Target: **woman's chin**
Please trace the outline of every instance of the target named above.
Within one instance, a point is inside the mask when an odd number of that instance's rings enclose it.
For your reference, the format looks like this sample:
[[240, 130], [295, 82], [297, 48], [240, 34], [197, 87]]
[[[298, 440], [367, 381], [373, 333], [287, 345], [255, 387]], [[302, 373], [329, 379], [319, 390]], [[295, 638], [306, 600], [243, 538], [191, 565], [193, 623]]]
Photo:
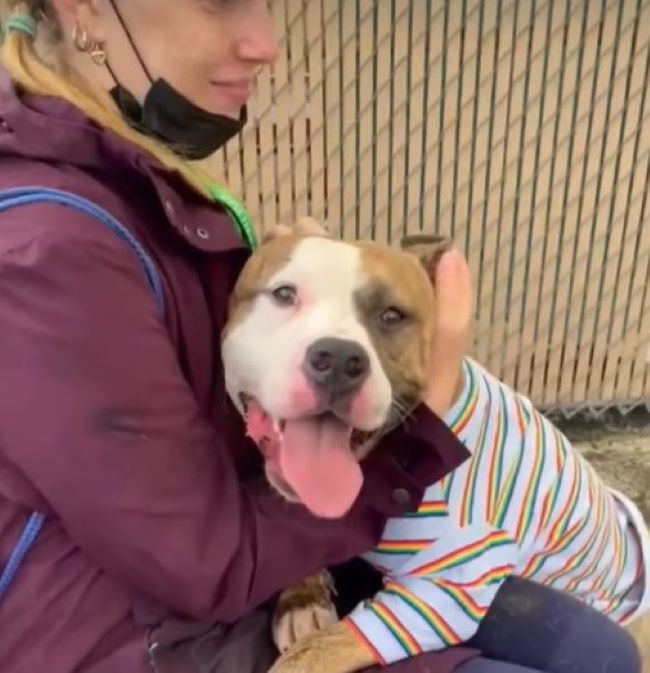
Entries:
[[246, 105], [250, 97], [250, 88], [232, 88], [228, 86], [215, 84], [210, 84], [203, 93], [199, 106], [208, 111], [214, 114], [218, 114], [232, 119], [235, 121], [239, 120], [242, 108]]

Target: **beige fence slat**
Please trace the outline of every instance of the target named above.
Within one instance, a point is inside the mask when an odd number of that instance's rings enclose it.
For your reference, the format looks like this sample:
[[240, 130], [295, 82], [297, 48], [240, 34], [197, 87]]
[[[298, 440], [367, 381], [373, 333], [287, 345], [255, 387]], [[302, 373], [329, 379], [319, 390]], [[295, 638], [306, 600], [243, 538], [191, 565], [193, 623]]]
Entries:
[[638, 347], [636, 343], [629, 335], [629, 315], [634, 311], [635, 295], [641, 296], [640, 274], [636, 273], [640, 254], [642, 254], [637, 237], [640, 232], [642, 213], [643, 193], [647, 186], [647, 177], [645, 162], [639, 160], [639, 150], [642, 154], [648, 152], [641, 144], [643, 126], [650, 124], [650, 101], [645, 89], [650, 73], [650, 48], [638, 50], [638, 46], [647, 45], [650, 41], [650, 7], [646, 7], [638, 19], [636, 43], [631, 49], [637, 49], [632, 55], [632, 67], [630, 73], [630, 86], [627, 111], [628, 115], [626, 134], [629, 139], [624, 157], [629, 157], [631, 175], [623, 201], [617, 205], [615, 212], [627, 212], [621, 230], [623, 250], [618, 263], [619, 281], [610, 303], [609, 318], [612, 324], [608, 334], [608, 356], [603, 378], [603, 386], [599, 393], [599, 399], [613, 399], [620, 394], [621, 387], [631, 389], [632, 382], [627, 378], [631, 372], [629, 364], [634, 361]]
[[[453, 191], [448, 197], [447, 203], [448, 215], [455, 234], [454, 238], [462, 251], [467, 255], [469, 251], [470, 234], [468, 226], [474, 180], [472, 165], [472, 149], [475, 143], [475, 103], [478, 83], [477, 66], [479, 61], [481, 8], [479, 4], [467, 2], [460, 15], [461, 27], [459, 31], [459, 56], [458, 95], [455, 112], [448, 119], [448, 124], [453, 127], [454, 139], [454, 160], [450, 171], [453, 175]], [[470, 257], [470, 267], [474, 263]]]
[[426, 69], [428, 80], [428, 107], [426, 113], [427, 134], [424, 151], [420, 156], [420, 161], [425, 165], [421, 168], [422, 176], [423, 194], [421, 200], [420, 227], [425, 231], [440, 231], [440, 223], [437, 217], [438, 148], [440, 141], [438, 130], [442, 112], [442, 92], [444, 85], [444, 79], [442, 75], [445, 52], [445, 46], [443, 40], [446, 7], [440, 3], [430, 3], [429, 10], [429, 52], [427, 56]]
[[[480, 107], [484, 111], [487, 134], [485, 164], [486, 175], [482, 193], [483, 204], [475, 217], [483, 229], [478, 268], [474, 270], [474, 283], [477, 288], [476, 299], [476, 357], [488, 367], [493, 367], [493, 345], [499, 337], [493, 333], [496, 329], [491, 305], [493, 300], [498, 251], [501, 241], [499, 222], [499, 187], [504, 163], [505, 147], [507, 136], [507, 94], [509, 86], [509, 56], [511, 49], [515, 6], [515, 2], [487, 3], [494, 11], [486, 23], [492, 30], [492, 51], [488, 52], [484, 61], [486, 82], [488, 89]], [[491, 222], [491, 226], [484, 225]]]
[[445, 8], [446, 18], [443, 37], [446, 52], [445, 56], [444, 83], [444, 97], [442, 101], [442, 126], [440, 130], [440, 164], [442, 168], [439, 178], [439, 212], [441, 213], [440, 226], [441, 231], [450, 233], [456, 241], [457, 231], [453, 202], [457, 177], [455, 169], [457, 165], [456, 144], [456, 135], [460, 121], [457, 114], [461, 93], [462, 75], [461, 71], [462, 51], [462, 40], [463, 2], [447, 3]]
[[[634, 350], [634, 355], [622, 365], [620, 372], [620, 384], [612, 399], [635, 399], [650, 396], [650, 194], [646, 191], [640, 200], [638, 210], [634, 209], [630, 215], [631, 221], [638, 221], [640, 228], [638, 232], [638, 256], [633, 270], [633, 280], [631, 288], [629, 304], [629, 319], [625, 329], [630, 340], [630, 350]], [[640, 162], [638, 173], [642, 176], [647, 191], [650, 178], [650, 151], [646, 151], [644, 162]], [[645, 105], [650, 112], [650, 99]], [[632, 219], [635, 215], [638, 219]]]
[[539, 399], [546, 405], [557, 404], [570, 309], [571, 291], [576, 275], [573, 262], [579, 228], [578, 221], [580, 210], [575, 195], [579, 193], [581, 174], [576, 165], [577, 157], [583, 156], [588, 147], [588, 126], [584, 121], [574, 126], [575, 119], [588, 119], [591, 100], [591, 87], [596, 75], [594, 70], [586, 65], [595, 63], [598, 43], [596, 39], [585, 40], [583, 53], [580, 49], [584, 12], [588, 10], [587, 21], [593, 25], [600, 17], [598, 3], [590, 3], [580, 12], [571, 13], [565, 32], [561, 38], [565, 48], [562, 69], [557, 75], [560, 88], [560, 99], [553, 125], [556, 138], [550, 162], [552, 175], [548, 198], [546, 220], [548, 254], [548, 286], [544, 288], [539, 305], [548, 306], [549, 317], [546, 329], [541, 331], [538, 367], [541, 391]]
[[322, 0], [302, 0], [303, 4], [306, 60], [306, 72], [307, 106], [305, 124], [305, 150], [308, 156], [308, 166], [307, 187], [309, 195], [307, 202], [307, 213], [317, 218], [323, 218], [326, 198], [323, 168], [325, 164], [325, 130], [323, 122], [323, 112], [325, 105], [323, 91], [322, 26]]
[[[375, 215], [368, 229], [363, 231], [363, 235], [370, 235], [378, 241], [386, 241], [388, 236], [387, 221], [386, 215], [390, 202], [390, 195], [385, 183], [389, 164], [391, 160], [390, 133], [391, 110], [390, 91], [388, 80], [392, 71], [391, 62], [391, 9], [390, 2], [385, 1], [376, 5], [377, 19], [376, 53], [377, 87], [375, 92], [376, 110], [376, 135], [374, 141], [374, 152], [370, 155], [375, 161], [373, 196], [374, 202], [373, 211]], [[363, 160], [369, 160], [367, 154]]]
[[476, 344], [472, 354], [481, 361], [485, 360], [487, 349], [487, 341], [481, 335], [488, 326], [485, 320], [479, 323], [480, 316], [485, 317], [486, 313], [480, 309], [491, 293], [491, 288], [487, 283], [481, 282], [485, 252], [489, 245], [489, 233], [483, 230], [482, 221], [488, 212], [491, 147], [494, 121], [491, 114], [492, 93], [496, 82], [495, 62], [498, 56], [497, 50], [498, 4], [480, 2], [478, 10], [480, 23], [476, 54], [478, 75], [476, 85], [474, 144], [473, 149], [474, 155], [470, 175], [473, 181], [472, 196], [466, 226], [468, 237], [468, 258], [476, 292], [476, 319], [475, 338]]
[[518, 174], [516, 168], [525, 137], [524, 114], [526, 108], [525, 93], [525, 84], [528, 65], [527, 60], [531, 4], [520, 3], [516, 6], [515, 37], [511, 50], [511, 69], [509, 73], [510, 78], [507, 95], [508, 99], [506, 142], [504, 159], [506, 166], [512, 167], [501, 176], [499, 218], [497, 226], [501, 229], [501, 244], [496, 253], [494, 283], [493, 313], [492, 318], [498, 317], [498, 332], [494, 327], [492, 332], [494, 340], [490, 348], [494, 352], [492, 370], [513, 384], [512, 372], [505, 369], [505, 352], [504, 345], [507, 341], [510, 324], [510, 309], [508, 291], [514, 270], [512, 264], [513, 248], [512, 231], [517, 224], [513, 219], [519, 186], [517, 182]]
[[[549, 334], [552, 312], [552, 301], [539, 299], [553, 292], [554, 274], [557, 261], [555, 257], [559, 244], [559, 227], [549, 227], [547, 219], [551, 205], [552, 183], [555, 177], [555, 144], [559, 123], [559, 103], [562, 97], [567, 55], [568, 30], [571, 22], [567, 15], [570, 5], [563, 7], [554, 4], [551, 14], [550, 33], [547, 46], [547, 72], [540, 96], [544, 98], [540, 127], [538, 131], [539, 140], [536, 196], [532, 215], [531, 252], [537, 249], [538, 267], [532, 269], [528, 280], [532, 291], [527, 300], [520, 347], [524, 370], [516, 384], [528, 390], [534, 399], [543, 399], [545, 380], [545, 365], [550, 355]], [[524, 377], [531, 377], [527, 385]]]
[[[291, 220], [292, 186], [292, 155], [291, 138], [295, 108], [290, 76], [290, 69], [291, 37], [285, 34], [282, 47], [282, 56], [274, 67], [274, 76], [272, 82], [272, 92], [277, 105], [283, 110], [282, 116], [276, 119], [275, 137], [279, 140], [274, 141], [275, 167], [275, 185], [277, 204], [277, 217], [280, 221]], [[275, 2], [270, 5], [276, 17], [276, 21], [286, 28], [291, 5], [295, 4], [295, 0], [282, 0], [282, 2]]]
[[496, 67], [494, 71], [494, 101], [492, 107], [493, 138], [490, 150], [489, 167], [488, 201], [484, 216], [484, 224], [486, 228], [481, 275], [478, 281], [482, 289], [483, 298], [479, 304], [478, 327], [479, 352], [483, 363], [495, 373], [500, 354], [498, 345], [505, 336], [506, 325], [501, 321], [495, 319], [499, 312], [496, 299], [501, 296], [498, 274], [500, 265], [504, 263], [500, 258], [505, 236], [501, 215], [502, 193], [502, 181], [507, 159], [507, 147], [509, 140], [509, 125], [511, 116], [509, 91], [512, 74], [514, 50], [519, 3], [503, 3], [498, 27], [499, 33], [499, 41]]
[[339, 144], [338, 150], [341, 169], [341, 179], [338, 189], [341, 198], [340, 233], [344, 238], [354, 238], [356, 230], [355, 222], [357, 198], [356, 180], [358, 166], [357, 145], [359, 138], [358, 112], [356, 103], [358, 90], [357, 47], [356, 31], [357, 19], [357, 6], [355, 2], [340, 3], [340, 32], [341, 40], [339, 60], [341, 75], [341, 92], [339, 102], [341, 118], [341, 135], [338, 140]]
[[[619, 260], [630, 241], [624, 238], [625, 221], [615, 228], [611, 223], [613, 215], [618, 212], [624, 212], [634, 168], [633, 161], [635, 130], [638, 125], [638, 110], [634, 116], [634, 106], [629, 104], [630, 100], [628, 86], [631, 72], [632, 54], [636, 47], [638, 34], [632, 2], [623, 6], [623, 26], [630, 26], [622, 31], [618, 52], [616, 80], [612, 98], [613, 104], [620, 105], [620, 125], [613, 125], [611, 138], [613, 177], [610, 199], [603, 209], [603, 217], [607, 223], [608, 233], [605, 237], [606, 244], [604, 257], [613, 261], [593, 269], [593, 283], [599, 287], [599, 293], [593, 334], [586, 336], [592, 344], [593, 353], [585, 379], [585, 398], [590, 399], [600, 399], [605, 392], [604, 388], [610, 360], [617, 366], [621, 354], [618, 344], [610, 342], [609, 337], [612, 330], [620, 330], [620, 321], [624, 318], [622, 313], [612, 319], [612, 305], [619, 297], [616, 291]], [[619, 110], [613, 105], [613, 115]]]
[[360, 3], [363, 9], [357, 19], [359, 25], [358, 48], [358, 57], [359, 71], [357, 77], [357, 93], [355, 117], [357, 125], [357, 153], [355, 170], [357, 183], [355, 202], [356, 212], [351, 227], [357, 238], [360, 230], [365, 230], [371, 227], [374, 218], [373, 185], [375, 177], [373, 157], [372, 153], [375, 140], [376, 103], [374, 99], [375, 93], [375, 68], [376, 34], [374, 26], [375, 7], [368, 9], [368, 3]]
[[397, 127], [399, 134], [404, 138], [405, 150], [402, 178], [403, 186], [403, 199], [397, 218], [401, 236], [418, 231], [420, 227], [419, 221], [420, 207], [423, 196], [419, 177], [421, 172], [421, 158], [426, 137], [425, 130], [425, 117], [428, 113], [428, 103], [425, 85], [427, 81], [427, 33], [430, 28], [427, 15], [431, 8], [424, 3], [409, 3], [406, 19], [406, 42], [405, 67], [407, 79], [405, 84], [407, 105], [405, 124], [403, 128]]
[[[573, 366], [579, 354], [578, 340], [585, 300], [585, 291], [589, 284], [587, 264], [576, 262], [588, 258], [592, 244], [590, 240], [592, 225], [597, 213], [596, 201], [598, 192], [600, 148], [598, 137], [603, 142], [604, 105], [591, 108], [594, 96], [607, 95], [606, 85], [615, 33], [616, 12], [611, 7], [601, 16], [600, 36], [585, 43], [584, 71], [583, 76], [586, 86], [580, 89], [580, 96], [576, 102], [575, 129], [570, 126], [561, 135], [568, 140], [568, 149], [564, 189], [558, 187], [557, 198], [560, 205], [566, 204], [566, 211], [559, 214], [554, 226], [563, 226], [565, 235], [561, 248], [561, 262], [559, 268], [559, 277], [567, 279], [557, 289], [557, 330], [553, 338], [554, 351], [549, 364], [548, 384], [555, 403], [570, 404], [573, 381]], [[574, 35], [579, 39], [578, 26]]]
[[602, 300], [600, 296], [600, 275], [598, 271], [607, 259], [610, 227], [609, 206], [614, 196], [616, 186], [615, 182], [619, 158], [619, 147], [620, 129], [623, 122], [624, 80], [616, 76], [618, 62], [621, 57], [622, 44], [618, 42], [618, 24], [623, 21], [624, 4], [607, 13], [603, 44], [603, 49], [609, 50], [601, 61], [600, 80], [601, 91], [609, 90], [610, 104], [596, 119], [595, 131], [599, 138], [591, 155], [594, 169], [597, 173], [595, 196], [597, 200], [589, 226], [591, 233], [588, 262], [586, 268], [585, 288], [580, 288], [581, 307], [578, 313], [581, 319], [578, 325], [576, 363], [572, 378], [565, 377], [566, 387], [571, 397], [580, 396], [584, 399], [591, 399], [592, 390], [588, 389], [589, 375], [596, 362], [601, 363], [605, 352], [595, 352], [594, 335], [598, 332], [599, 305]]
[[340, 140], [343, 130], [340, 124], [340, 94], [341, 78], [339, 72], [339, 65], [341, 46], [341, 36], [339, 32], [339, 23], [338, 14], [341, 7], [334, 9], [333, 4], [324, 0], [325, 17], [323, 38], [324, 60], [324, 90], [325, 110], [323, 122], [326, 129], [325, 164], [327, 192], [326, 197], [326, 218], [333, 225], [333, 234], [339, 234], [341, 230], [342, 203], [340, 187], [342, 179], [340, 156]]
[[[645, 285], [643, 289], [644, 295], [644, 301], [642, 305], [638, 333], [640, 341], [631, 378], [632, 385], [630, 392], [630, 399], [644, 399], [648, 400], [650, 397], [650, 255], [646, 261], [646, 272]], [[650, 222], [646, 219], [644, 223], [646, 227], [646, 233], [650, 226]]]
[[403, 229], [403, 206], [405, 185], [404, 176], [406, 169], [406, 145], [403, 131], [407, 125], [406, 109], [412, 93], [408, 89], [407, 70], [408, 28], [409, 0], [391, 0], [394, 17], [392, 23], [391, 44], [394, 66], [390, 75], [391, 107], [390, 133], [391, 137], [390, 144], [391, 155], [386, 183], [390, 196], [389, 208], [386, 214], [388, 227], [386, 242], [391, 243], [400, 239]]
[[264, 73], [258, 79], [252, 109], [254, 116], [254, 127], [252, 135], [245, 135], [245, 142], [256, 151], [256, 170], [259, 194], [256, 199], [248, 198], [246, 204], [257, 217], [254, 219], [260, 229], [265, 229], [274, 224], [277, 218], [275, 199], [274, 160], [274, 137], [275, 119], [267, 117], [265, 113], [268, 106], [272, 105], [272, 97], [271, 78], [268, 73]]
[[533, 291], [528, 281], [527, 275], [531, 268], [539, 270], [540, 246], [531, 246], [533, 224], [530, 213], [534, 211], [533, 201], [539, 173], [537, 165], [538, 139], [540, 132], [540, 117], [542, 113], [542, 92], [547, 64], [548, 51], [545, 47], [552, 24], [551, 4], [547, 4], [535, 19], [528, 13], [529, 24], [526, 38], [521, 40], [524, 48], [524, 68], [522, 86], [523, 108], [521, 118], [521, 140], [515, 166], [515, 197], [512, 209], [512, 215], [514, 239], [511, 244], [511, 254], [514, 262], [511, 266], [508, 281], [506, 299], [508, 315], [508, 335], [502, 347], [502, 376], [516, 386], [524, 385], [528, 390], [530, 383], [530, 364], [527, 372], [523, 360], [514, 355], [522, 350], [522, 340], [526, 335], [524, 313]]
[[289, 42], [291, 53], [291, 84], [293, 103], [295, 112], [291, 120], [290, 142], [291, 158], [290, 174], [292, 175], [292, 184], [291, 213], [293, 218], [308, 214], [310, 209], [310, 195], [309, 182], [311, 177], [308, 148], [311, 142], [307, 135], [308, 121], [310, 113], [310, 84], [305, 12], [303, 10], [302, 3], [294, 0], [287, 5], [290, 9], [287, 15], [289, 23], [293, 28], [288, 30], [290, 37]]

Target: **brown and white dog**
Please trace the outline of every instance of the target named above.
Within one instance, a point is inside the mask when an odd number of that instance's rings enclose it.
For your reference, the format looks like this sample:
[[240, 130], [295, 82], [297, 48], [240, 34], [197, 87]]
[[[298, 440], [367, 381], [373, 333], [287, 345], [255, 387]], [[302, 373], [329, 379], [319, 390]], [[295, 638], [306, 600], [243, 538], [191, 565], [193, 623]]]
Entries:
[[[363, 485], [359, 463], [380, 436], [400, 422], [420, 401], [426, 389], [429, 351], [434, 328], [432, 308], [434, 297], [429, 275], [439, 256], [449, 247], [449, 240], [433, 236], [417, 236], [404, 239], [401, 251], [367, 242], [344, 242], [329, 238], [319, 224], [307, 217], [290, 228], [278, 226], [245, 265], [231, 297], [228, 323], [221, 340], [227, 392], [247, 421], [248, 431], [263, 452], [267, 479], [289, 501], [300, 501], [317, 516], [335, 518], [349, 510]], [[299, 640], [307, 647], [313, 631], [323, 629], [307, 657], [327, 650], [327, 670], [355, 671], [374, 663], [347, 629], [338, 629], [326, 573], [306, 580], [281, 596], [274, 621], [274, 639], [282, 652]]]
[[[400, 251], [366, 242], [342, 242], [327, 237], [314, 221], [306, 220], [293, 229], [281, 228], [254, 253], [242, 271], [231, 298], [228, 324], [223, 336], [222, 351], [228, 393], [247, 420], [248, 432], [263, 452], [268, 480], [288, 500], [299, 501], [319, 517], [340, 518], [353, 504], [363, 483], [359, 461], [369, 452], [380, 435], [401, 421], [421, 400], [426, 390], [429, 353], [436, 326], [433, 321], [435, 294], [430, 280], [435, 262], [450, 243], [442, 238], [416, 237], [405, 241]], [[327, 577], [324, 573], [286, 591], [278, 602], [273, 626], [275, 642], [284, 653], [271, 673], [345, 673], [360, 670], [376, 663], [369, 651], [335, 616]], [[650, 652], [650, 617], [644, 617], [630, 627], [645, 658]]]
[[307, 219], [292, 232], [269, 239], [244, 267], [231, 298], [229, 319], [221, 342], [227, 391], [247, 420], [248, 431], [265, 455], [267, 476], [272, 485], [289, 500], [300, 501], [317, 516], [333, 518], [342, 516], [353, 504], [363, 483], [359, 463], [379, 435], [399, 423], [420, 400], [427, 382], [426, 370], [433, 327], [431, 313], [433, 290], [424, 265], [431, 264], [448, 243], [437, 237], [406, 239], [403, 252], [365, 242], [350, 244], [310, 232], [318, 226]]

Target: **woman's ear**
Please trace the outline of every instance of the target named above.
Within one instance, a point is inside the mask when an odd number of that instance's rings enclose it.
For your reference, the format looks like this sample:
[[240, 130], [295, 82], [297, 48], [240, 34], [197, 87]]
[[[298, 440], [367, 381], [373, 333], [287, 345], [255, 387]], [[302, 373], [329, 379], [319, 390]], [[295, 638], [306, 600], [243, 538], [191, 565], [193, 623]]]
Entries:
[[76, 26], [77, 30], [86, 31], [89, 39], [101, 42], [106, 38], [105, 32], [105, 18], [113, 12], [108, 0], [51, 0], [56, 15], [65, 33], [70, 35]]

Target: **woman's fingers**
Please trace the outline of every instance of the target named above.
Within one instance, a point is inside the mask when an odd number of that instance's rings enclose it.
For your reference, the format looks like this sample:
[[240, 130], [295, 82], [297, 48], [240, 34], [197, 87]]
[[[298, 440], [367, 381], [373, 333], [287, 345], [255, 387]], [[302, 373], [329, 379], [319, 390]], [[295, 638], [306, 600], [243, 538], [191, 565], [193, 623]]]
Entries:
[[468, 350], [470, 339], [473, 300], [471, 277], [466, 260], [459, 251], [452, 249], [443, 253], [434, 269], [432, 281], [435, 289], [433, 310], [434, 314], [434, 329], [430, 351], [429, 388], [424, 402], [439, 416], [444, 416], [452, 406], [459, 385], [462, 359]]
[[458, 336], [469, 337], [472, 316], [473, 294], [471, 278], [467, 262], [462, 254], [456, 249], [452, 249], [442, 254], [434, 272], [435, 302], [436, 331], [442, 336]]

